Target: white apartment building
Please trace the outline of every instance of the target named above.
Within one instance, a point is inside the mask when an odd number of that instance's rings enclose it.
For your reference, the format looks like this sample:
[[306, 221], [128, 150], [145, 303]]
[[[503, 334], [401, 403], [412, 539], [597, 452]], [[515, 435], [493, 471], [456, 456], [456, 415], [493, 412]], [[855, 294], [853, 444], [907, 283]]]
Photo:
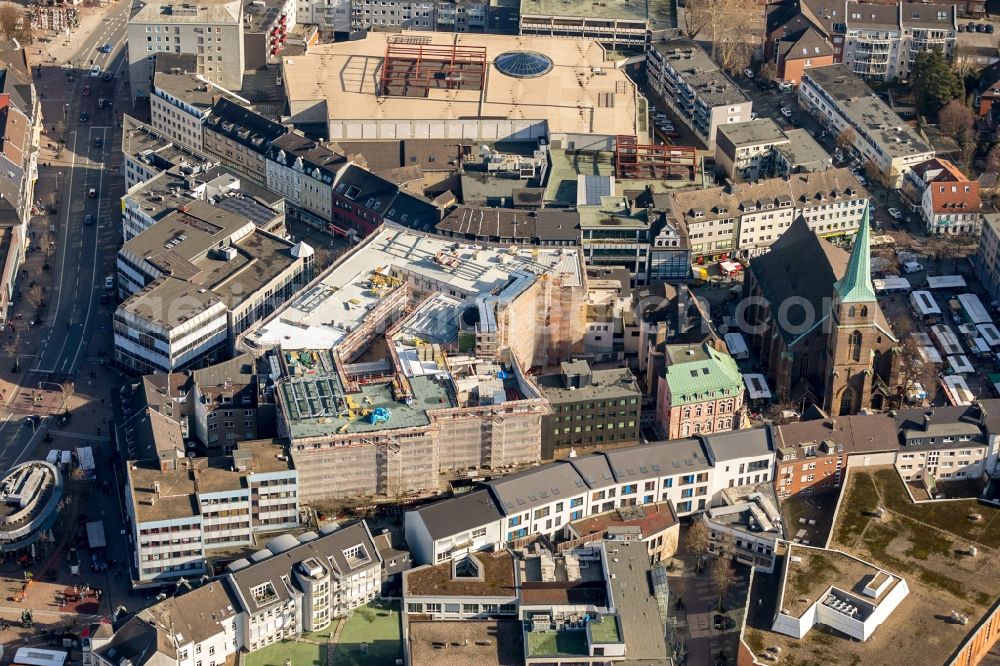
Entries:
[[916, 53], [933, 48], [952, 58], [957, 37], [956, 9], [953, 5], [898, 2], [894, 5], [854, 2], [847, 2], [845, 15], [846, 33], [843, 62], [854, 73], [862, 78], [882, 80], [907, 79], [911, 72]]
[[[471, 551], [492, 549], [542, 535], [553, 537], [571, 522], [624, 507], [671, 501], [680, 517], [706, 510], [726, 488], [770, 482], [775, 457], [769, 428], [755, 428], [694, 439], [670, 440], [576, 457], [491, 480], [485, 484], [495, 507], [489, 507], [481, 490], [405, 514], [407, 540], [416, 563], [437, 563]], [[445, 516], [457, 516], [452, 527], [446, 522]]]
[[692, 255], [715, 258], [723, 254], [753, 257], [764, 253], [800, 215], [814, 232], [826, 237], [853, 234], [859, 228], [869, 195], [847, 168], [794, 174], [794, 175], [729, 186], [679, 192], [672, 195], [670, 217], [686, 226]]
[[[121, 151], [124, 159], [119, 171], [125, 178], [126, 195], [123, 199], [123, 205], [128, 207], [128, 194], [135, 186], [148, 181], [158, 175], [175, 167], [188, 167], [197, 173], [213, 165], [204, 155], [174, 141], [163, 132], [126, 114], [122, 117], [122, 132]], [[131, 238], [135, 233], [125, 235], [125, 239]], [[152, 222], [148, 223], [144, 228], [151, 226]]]
[[903, 410], [897, 413], [896, 422], [900, 429], [900, 447], [896, 456], [895, 467], [904, 481], [927, 479], [932, 478], [938, 481], [977, 480], [984, 476], [989, 456], [988, 437], [984, 435], [979, 407], [943, 407], [925, 411], [917, 409]]
[[822, 122], [830, 132], [837, 136], [846, 128], [852, 128], [854, 139], [852, 150], [865, 163], [871, 162], [880, 172], [885, 183], [896, 190], [901, 187], [903, 178], [912, 166], [934, 157], [935, 151], [917, 132], [907, 124], [859, 78], [843, 64], [807, 69], [797, 90], [799, 104]]
[[197, 78], [196, 67], [197, 56], [193, 54], [180, 54], [164, 52], [156, 56], [154, 62], [155, 67], [150, 97], [151, 125], [169, 139], [191, 150], [202, 152], [202, 123], [210, 111], [218, 93], [208, 84]]
[[339, 529], [334, 525], [318, 534], [309, 531], [297, 538], [289, 534], [283, 534], [268, 542], [266, 548], [256, 552], [247, 559], [236, 560], [227, 567], [226, 579], [239, 603], [244, 647], [251, 652], [282, 640], [325, 628], [333, 619], [346, 616], [352, 610], [369, 602], [378, 595], [381, 583], [382, 558], [364, 521]]
[[166, 0], [162, 2], [143, 4], [129, 19], [127, 28], [129, 79], [133, 99], [150, 96], [153, 79], [155, 56], [161, 52], [196, 55], [195, 72], [231, 91], [242, 88], [242, 77], [245, 63], [242, 0], [225, 0], [190, 2], [183, 0]]
[[378, 593], [383, 560], [364, 521], [337, 529], [336, 525], [295, 537], [287, 533], [273, 539], [249, 558], [234, 561], [222, 576], [191, 591], [168, 598], [135, 614], [114, 632], [99, 630], [84, 645], [83, 662], [99, 666], [123, 666], [126, 662], [138, 666], [220, 666], [233, 661], [233, 654], [252, 652], [282, 640], [295, 638], [306, 632], [324, 629], [333, 619], [347, 616], [352, 610], [371, 601]]
[[[257, 534], [296, 527], [298, 523], [298, 473], [276, 456], [280, 449], [267, 442], [243, 442], [233, 454], [232, 460], [224, 464], [205, 458], [182, 458], [157, 465], [148, 461], [130, 464], [126, 478], [126, 507], [133, 533], [133, 584], [138, 586], [158, 584], [184, 577], [192, 579], [205, 571], [205, 555], [208, 551], [252, 545]], [[147, 438], [159, 439], [153, 446], [162, 447], [174, 440], [181, 441], [180, 426], [153, 410], [148, 410], [125, 426], [149, 433]]]
[[[116, 632], [98, 631], [84, 647], [83, 660], [95, 666], [121, 666], [125, 662], [139, 666], [150, 664], [161, 666], [221, 666], [231, 660], [244, 643], [236, 599], [225, 581], [217, 580], [175, 597], [169, 597], [129, 618]], [[130, 659], [122, 655], [132, 655]]]
[[267, 315], [301, 288], [311, 275], [313, 251], [308, 245], [289, 241], [259, 229], [251, 219], [195, 199], [181, 209], [172, 212], [125, 244], [118, 254], [117, 266], [120, 288], [127, 297], [114, 314], [115, 363], [126, 371], [144, 374], [152, 372], [171, 372], [200, 364], [220, 361], [230, 353], [236, 336]]
[[662, 39], [652, 42], [646, 53], [647, 73], [649, 85], [654, 94], [666, 103], [695, 133], [710, 149], [715, 145], [717, 127], [725, 124], [751, 121], [752, 102], [698, 44], [689, 38]]

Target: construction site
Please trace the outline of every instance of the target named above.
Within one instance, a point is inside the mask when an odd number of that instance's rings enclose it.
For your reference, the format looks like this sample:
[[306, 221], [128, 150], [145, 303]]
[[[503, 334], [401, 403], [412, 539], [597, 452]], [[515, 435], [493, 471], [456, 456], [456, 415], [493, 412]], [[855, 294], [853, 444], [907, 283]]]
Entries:
[[540, 461], [541, 420], [549, 408], [528, 370], [568, 359], [582, 348], [586, 287], [579, 249], [495, 247], [464, 244], [388, 226], [368, 238], [316, 280], [301, 295], [241, 338], [242, 347], [268, 357], [270, 380], [266, 389], [278, 406], [279, 435], [289, 438], [291, 455], [299, 476], [299, 494], [303, 502], [368, 497], [399, 499], [438, 491], [443, 474], [486, 469], [505, 470]]

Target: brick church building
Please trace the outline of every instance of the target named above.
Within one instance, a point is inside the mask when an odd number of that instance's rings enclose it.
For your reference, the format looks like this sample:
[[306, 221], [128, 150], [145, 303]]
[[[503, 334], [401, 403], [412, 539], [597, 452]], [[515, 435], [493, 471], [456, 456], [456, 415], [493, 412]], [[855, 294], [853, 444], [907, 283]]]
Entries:
[[814, 404], [832, 416], [856, 414], [863, 408], [883, 409], [898, 385], [899, 343], [875, 297], [871, 276], [869, 212], [866, 210], [851, 254], [816, 235], [800, 216], [773, 245], [770, 252], [753, 260], [744, 280], [744, 314], [751, 346], [761, 360], [778, 401], [792, 403], [802, 409]]

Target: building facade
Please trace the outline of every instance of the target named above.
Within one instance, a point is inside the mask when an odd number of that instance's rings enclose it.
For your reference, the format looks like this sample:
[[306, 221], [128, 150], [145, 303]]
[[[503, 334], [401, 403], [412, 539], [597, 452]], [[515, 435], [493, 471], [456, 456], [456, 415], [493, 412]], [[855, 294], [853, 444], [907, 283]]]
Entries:
[[742, 376], [733, 358], [708, 344], [696, 345], [667, 345], [666, 350], [665, 372], [657, 393], [656, 424], [666, 438], [673, 439], [701, 434], [710, 434], [745, 427], [747, 418], [744, 403], [745, 389]]
[[718, 127], [727, 124], [751, 121], [752, 103], [699, 45], [687, 38], [668, 39], [664, 38], [652, 43], [647, 51], [647, 74], [651, 91], [676, 113], [709, 148], [714, 147]]
[[797, 93], [799, 104], [816, 117], [829, 131], [838, 136], [848, 128], [853, 139], [852, 150], [862, 161], [873, 165], [887, 186], [898, 190], [901, 186], [903, 178], [912, 167], [934, 157], [934, 149], [877, 96], [873, 95], [870, 88], [844, 65], [813, 68], [805, 72]]
[[259, 185], [267, 185], [267, 175], [265, 157], [271, 142], [288, 131], [285, 127], [227, 99], [219, 99], [203, 122], [203, 146], [206, 155], [250, 178]]
[[778, 178], [699, 190], [682, 191], [671, 195], [671, 218], [686, 227], [693, 257], [706, 261], [735, 257], [755, 257], [763, 254], [782, 237], [797, 219], [802, 218], [812, 233], [825, 237], [849, 235], [858, 231], [869, 195], [849, 170], [841, 168], [815, 172], [794, 174], [787, 178]]
[[154, 6], [146, 5], [130, 16], [127, 26], [129, 80], [132, 99], [150, 96], [156, 57], [158, 53], [192, 54], [196, 56], [195, 73], [229, 90], [239, 90], [242, 85], [244, 62], [243, 12], [240, 0], [194, 4], [174, 0]]
[[925, 229], [928, 234], [944, 235], [961, 234], [965, 235], [977, 233], [980, 227], [981, 215], [980, 183], [976, 180], [969, 179], [951, 162], [942, 158], [935, 158], [913, 166], [904, 179], [902, 193], [909, 206], [919, 212], [925, 224]]
[[843, 62], [855, 74], [863, 78], [888, 81], [897, 79], [905, 80], [909, 77], [917, 52], [935, 48], [950, 59], [954, 52], [957, 34], [957, 9], [952, 4], [927, 4], [902, 2], [891, 4], [848, 2], [846, 6], [846, 43]]
[[616, 369], [592, 370], [584, 360], [561, 363], [562, 373], [537, 377], [539, 388], [552, 407], [551, 413], [542, 419], [542, 459], [551, 459], [556, 451], [574, 446], [588, 446], [596, 444], [639, 442], [639, 415], [641, 404], [641, 393], [634, 377], [628, 368]]

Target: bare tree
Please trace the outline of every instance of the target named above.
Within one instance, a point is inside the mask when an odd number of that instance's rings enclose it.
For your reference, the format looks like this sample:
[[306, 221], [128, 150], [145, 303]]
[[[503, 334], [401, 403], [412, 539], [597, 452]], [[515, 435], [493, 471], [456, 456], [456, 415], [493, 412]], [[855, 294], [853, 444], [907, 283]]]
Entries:
[[13, 357], [12, 371], [16, 373], [20, 371], [19, 359], [20, 345], [20, 332], [16, 329], [9, 332], [9, 336], [4, 338], [2, 348], [5, 353]]
[[0, 31], [5, 39], [9, 39], [16, 38], [22, 21], [22, 11], [16, 4], [9, 2], [4, 2], [0, 4]]
[[985, 169], [986, 172], [995, 173], [1000, 173], [1000, 143], [998, 143], [993, 145], [987, 154], [986, 158]]
[[896, 388], [898, 404], [902, 405], [912, 391], [919, 388], [925, 392], [928, 400], [932, 400], [936, 393], [937, 385], [937, 371], [933, 364], [925, 362], [915, 339], [912, 334], [912, 326], [908, 318], [897, 318], [894, 323], [895, 332], [904, 341], [898, 351], [899, 375], [899, 383]]
[[776, 81], [778, 77], [778, 70], [776, 65], [773, 61], [768, 61], [762, 65], [759, 71], [759, 76], [770, 81]]
[[39, 285], [36, 284], [28, 290], [26, 297], [29, 303], [37, 310], [43, 309], [45, 305], [46, 295], [44, 289]]
[[960, 147], [964, 169], [967, 173], [971, 173], [972, 161], [974, 155], [977, 148], [976, 132], [972, 126], [963, 129], [963, 131], [958, 138], [958, 142]]
[[711, 56], [722, 68], [731, 73], [739, 72], [750, 64], [754, 52], [760, 42], [759, 37], [753, 27], [760, 24], [760, 8], [751, 0], [691, 0], [686, 9], [687, 36], [693, 38], [704, 32], [712, 45]]
[[732, 563], [731, 558], [728, 553], [721, 554], [713, 561], [710, 571], [713, 585], [719, 597], [719, 607], [722, 608], [725, 597], [728, 592], [736, 582], [736, 573]]
[[688, 528], [685, 539], [685, 543], [689, 552], [698, 556], [700, 561], [702, 557], [708, 553], [710, 545], [709, 531], [703, 520], [696, 517]]
[[939, 127], [942, 132], [948, 136], [958, 141], [967, 131], [971, 131], [975, 118], [973, 112], [959, 100], [951, 100], [939, 113]]
[[849, 151], [854, 144], [857, 138], [856, 131], [851, 127], [846, 127], [839, 132], [836, 138], [836, 146], [845, 154]]
[[952, 63], [952, 69], [964, 80], [973, 74], [977, 72], [980, 67], [978, 64], [978, 55], [972, 47], [966, 42], [961, 42], [956, 44], [953, 54]]

